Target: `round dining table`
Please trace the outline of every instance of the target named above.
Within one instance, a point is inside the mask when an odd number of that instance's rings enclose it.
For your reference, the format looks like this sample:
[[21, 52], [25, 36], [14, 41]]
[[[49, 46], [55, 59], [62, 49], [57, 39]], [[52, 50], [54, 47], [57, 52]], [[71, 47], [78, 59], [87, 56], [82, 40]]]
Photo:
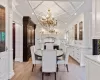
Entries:
[[[64, 52], [61, 50], [57, 50], [57, 57], [59, 57], [63, 56]], [[38, 50], [35, 52], [35, 56], [36, 55], [40, 57], [42, 57], [42, 50]]]

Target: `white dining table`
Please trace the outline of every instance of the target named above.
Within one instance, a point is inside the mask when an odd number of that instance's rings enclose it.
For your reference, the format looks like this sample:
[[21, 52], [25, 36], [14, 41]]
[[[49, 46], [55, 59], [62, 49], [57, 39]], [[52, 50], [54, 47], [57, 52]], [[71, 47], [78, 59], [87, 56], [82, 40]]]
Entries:
[[[63, 56], [64, 52], [61, 50], [57, 50], [57, 57], [59, 57]], [[42, 50], [38, 50], [35, 52], [35, 56], [36, 55], [40, 57], [42, 57]]]

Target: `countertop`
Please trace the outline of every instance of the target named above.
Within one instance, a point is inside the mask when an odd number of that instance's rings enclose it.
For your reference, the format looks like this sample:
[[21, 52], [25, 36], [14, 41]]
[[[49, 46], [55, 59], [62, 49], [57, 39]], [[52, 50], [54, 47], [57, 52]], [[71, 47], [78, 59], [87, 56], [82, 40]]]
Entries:
[[100, 64], [100, 55], [86, 55], [85, 57], [95, 62]]

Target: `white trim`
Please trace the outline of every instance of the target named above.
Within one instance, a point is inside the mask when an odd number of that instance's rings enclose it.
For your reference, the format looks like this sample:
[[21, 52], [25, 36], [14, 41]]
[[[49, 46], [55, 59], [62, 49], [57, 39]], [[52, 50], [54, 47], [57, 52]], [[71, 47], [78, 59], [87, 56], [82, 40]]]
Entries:
[[15, 61], [23, 62], [24, 61], [20, 58], [15, 58]]
[[9, 79], [10, 79], [15, 75], [14, 71], [13, 71], [9, 73], [8, 78]]

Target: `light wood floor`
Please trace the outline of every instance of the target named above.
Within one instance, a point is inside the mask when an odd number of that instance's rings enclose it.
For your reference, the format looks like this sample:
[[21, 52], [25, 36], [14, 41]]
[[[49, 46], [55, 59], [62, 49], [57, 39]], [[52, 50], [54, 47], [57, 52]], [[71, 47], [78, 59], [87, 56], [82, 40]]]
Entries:
[[[40, 67], [42, 66], [38, 65], [35, 67], [33, 72], [31, 71], [32, 67], [32, 64], [30, 59], [28, 62], [22, 62], [24, 63], [16, 62], [15, 61], [14, 68], [15, 73], [14, 77], [10, 80], [42, 80], [42, 75], [40, 69]], [[57, 80], [86, 80], [85, 77], [85, 68], [84, 67], [80, 67], [78, 63], [74, 60], [71, 58], [69, 60], [69, 72], [67, 72], [66, 67], [65, 69], [64, 65], [59, 65], [59, 72], [57, 74]], [[54, 80], [54, 74], [49, 75], [51, 76], [46, 76], [45, 75], [44, 80]]]

